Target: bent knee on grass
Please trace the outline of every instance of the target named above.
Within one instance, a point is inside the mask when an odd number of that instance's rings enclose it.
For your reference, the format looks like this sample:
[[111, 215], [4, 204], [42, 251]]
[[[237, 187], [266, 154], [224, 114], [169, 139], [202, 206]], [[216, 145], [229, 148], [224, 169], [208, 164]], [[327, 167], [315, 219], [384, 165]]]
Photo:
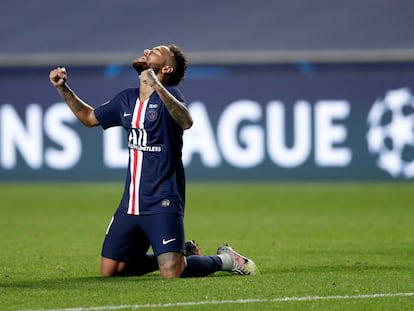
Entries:
[[101, 275], [104, 277], [110, 277], [119, 275], [124, 269], [126, 264], [127, 263], [121, 262], [120, 262], [107, 258], [102, 257], [101, 260]]

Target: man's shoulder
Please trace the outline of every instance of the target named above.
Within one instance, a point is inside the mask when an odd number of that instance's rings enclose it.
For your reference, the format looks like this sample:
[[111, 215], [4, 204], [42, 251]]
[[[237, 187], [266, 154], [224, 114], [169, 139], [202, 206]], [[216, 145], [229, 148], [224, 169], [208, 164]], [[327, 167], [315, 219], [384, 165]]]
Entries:
[[172, 95], [181, 102], [185, 102], [185, 99], [183, 94], [180, 89], [176, 86], [165, 86], [165, 87], [171, 94]]

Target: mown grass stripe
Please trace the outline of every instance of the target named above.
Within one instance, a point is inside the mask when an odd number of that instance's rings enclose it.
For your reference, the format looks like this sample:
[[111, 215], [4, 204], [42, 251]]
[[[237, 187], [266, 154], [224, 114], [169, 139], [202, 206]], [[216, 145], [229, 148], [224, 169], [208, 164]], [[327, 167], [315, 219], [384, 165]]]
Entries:
[[189, 302], [178, 302], [172, 303], [152, 304], [130, 305], [108, 306], [84, 307], [52, 309], [43, 309], [21, 310], [24, 311], [105, 311], [110, 310], [133, 309], [158, 308], [179, 307], [191, 306], [208, 305], [231, 304], [265, 303], [284, 302], [316, 301], [317, 300], [337, 300], [360, 299], [371, 299], [393, 297], [405, 297], [414, 296], [414, 292], [410, 292], [408, 293], [386, 293], [357, 295], [331, 296], [314, 296], [292, 297], [281, 297], [269, 299], [247, 299], [225, 300], [220, 300]]

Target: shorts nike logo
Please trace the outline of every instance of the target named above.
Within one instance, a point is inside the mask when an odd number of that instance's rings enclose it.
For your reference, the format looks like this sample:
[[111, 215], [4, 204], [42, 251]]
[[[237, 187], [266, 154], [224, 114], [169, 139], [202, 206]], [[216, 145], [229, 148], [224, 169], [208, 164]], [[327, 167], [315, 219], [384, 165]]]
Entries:
[[126, 117], [131, 116], [131, 113], [124, 112], [123, 117]]
[[165, 245], [166, 245], [176, 240], [176, 238], [172, 238], [172, 239], [165, 240], [165, 239], [162, 240], [162, 244]]

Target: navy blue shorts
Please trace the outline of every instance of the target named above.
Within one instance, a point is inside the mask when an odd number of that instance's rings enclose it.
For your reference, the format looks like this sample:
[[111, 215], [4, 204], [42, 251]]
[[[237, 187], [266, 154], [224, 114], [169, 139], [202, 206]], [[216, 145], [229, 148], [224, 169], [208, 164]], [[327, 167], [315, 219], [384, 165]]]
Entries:
[[151, 246], [156, 256], [169, 252], [175, 252], [184, 253], [184, 245], [185, 241], [184, 232], [183, 216], [175, 213], [168, 213], [149, 215], [131, 215], [127, 214], [123, 211], [117, 210], [110, 223], [104, 240], [101, 256], [118, 261], [125, 262], [131, 261], [143, 256], [147, 253]]

